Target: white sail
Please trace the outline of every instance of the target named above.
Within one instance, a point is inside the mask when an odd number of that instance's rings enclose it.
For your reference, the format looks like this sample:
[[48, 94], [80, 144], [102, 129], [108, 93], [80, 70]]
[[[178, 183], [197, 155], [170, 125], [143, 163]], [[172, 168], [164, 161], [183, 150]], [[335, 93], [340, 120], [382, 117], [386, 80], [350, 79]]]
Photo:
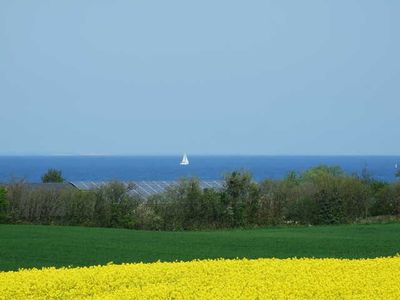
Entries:
[[183, 165], [189, 165], [189, 161], [187, 156], [185, 152], [185, 154], [183, 156], [182, 160], [180, 164]]

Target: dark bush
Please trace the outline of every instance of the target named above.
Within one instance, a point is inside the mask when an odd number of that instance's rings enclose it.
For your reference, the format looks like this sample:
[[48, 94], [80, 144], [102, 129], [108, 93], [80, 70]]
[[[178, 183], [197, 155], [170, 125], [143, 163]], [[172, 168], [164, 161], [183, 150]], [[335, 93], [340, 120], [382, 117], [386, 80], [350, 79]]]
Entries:
[[49, 169], [41, 178], [43, 183], [61, 183], [65, 181], [65, 180], [62, 176], [62, 171], [54, 169]]
[[8, 206], [7, 193], [6, 189], [2, 187], [0, 187], [0, 223], [5, 223], [7, 220], [7, 214]]
[[94, 216], [93, 215], [95, 226], [108, 227], [118, 227], [133, 228], [135, 225], [134, 213], [140, 202], [139, 198], [130, 194], [130, 192], [134, 189], [134, 185], [130, 185], [126, 186], [125, 184], [115, 181], [101, 187], [95, 191]]
[[72, 225], [76, 225], [93, 226], [97, 224], [95, 217], [96, 194], [95, 191], [88, 191], [72, 190], [73, 189], [66, 191], [61, 194], [62, 202], [65, 207], [65, 211], [64, 216], [62, 223]]
[[189, 230], [262, 226], [284, 224], [331, 224], [350, 223], [378, 219], [377, 216], [396, 217], [400, 216], [400, 182], [388, 183], [376, 181], [368, 176], [348, 176], [338, 167], [319, 166], [300, 174], [290, 172], [287, 177], [281, 180], [267, 180], [257, 183], [253, 181], [250, 173], [241, 171], [227, 174], [224, 179], [223, 189], [201, 189], [198, 178], [181, 179], [178, 184], [170, 187], [163, 193], [144, 199], [139, 198], [134, 192], [135, 186], [117, 182], [112, 182], [92, 191], [82, 191], [71, 188], [60, 189], [53, 185], [45, 185], [38, 188], [20, 181], [7, 185], [7, 194], [4, 188], [0, 188], [0, 222], [17, 223], [52, 224], [134, 228], [154, 230]]
[[228, 227], [246, 226], [248, 222], [252, 220], [254, 221], [257, 213], [259, 204], [258, 201], [258, 185], [252, 181], [251, 173], [246, 172], [233, 172], [227, 174], [225, 177], [224, 188], [222, 192], [221, 198], [224, 209], [223, 217], [224, 219], [224, 224]]
[[372, 208], [372, 215], [376, 216], [381, 215], [400, 215], [400, 183], [395, 183], [390, 185], [386, 185], [381, 189], [377, 193], [376, 198], [377, 198]]

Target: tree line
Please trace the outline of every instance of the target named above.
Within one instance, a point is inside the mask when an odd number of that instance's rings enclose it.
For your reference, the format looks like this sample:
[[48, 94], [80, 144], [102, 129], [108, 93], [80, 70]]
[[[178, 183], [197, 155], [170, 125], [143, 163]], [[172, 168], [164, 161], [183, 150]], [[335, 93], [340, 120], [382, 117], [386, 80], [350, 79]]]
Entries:
[[83, 191], [72, 188], [55, 189], [49, 188], [33, 188], [23, 182], [14, 182], [0, 189], [0, 223], [20, 223], [95, 226], [156, 230], [189, 230], [252, 227], [287, 224], [338, 224], [351, 223], [374, 216], [400, 216], [400, 182], [388, 183], [374, 180], [365, 172], [360, 176], [351, 176], [344, 173], [340, 167], [319, 166], [298, 174], [292, 171], [283, 179], [254, 182], [250, 173], [242, 171], [231, 172], [224, 177], [223, 189], [201, 189], [198, 178], [182, 178], [178, 184], [170, 187], [163, 193], [143, 198], [132, 192], [135, 188], [134, 184], [128, 185], [115, 181], [89, 191]]

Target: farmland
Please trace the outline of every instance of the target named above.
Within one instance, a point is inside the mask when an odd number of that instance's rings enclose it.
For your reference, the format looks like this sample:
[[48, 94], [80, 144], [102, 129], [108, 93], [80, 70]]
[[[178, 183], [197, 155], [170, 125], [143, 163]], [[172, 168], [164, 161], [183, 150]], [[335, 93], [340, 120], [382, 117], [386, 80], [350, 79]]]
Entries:
[[83, 266], [102, 265], [112, 262], [116, 264], [138, 262], [173, 261], [188, 261], [196, 259], [235, 258], [287, 258], [291, 257], [340, 258], [370, 258], [395, 255], [400, 252], [400, 224], [392, 224], [285, 227], [275, 227], [258, 229], [240, 230], [160, 232], [154, 231], [141, 231], [122, 229], [76, 227], [21, 225], [0, 225], [0, 270], [5, 271], [22, 268], [43, 267]]
[[400, 269], [400, 257], [351, 260], [343, 259], [287, 259], [227, 260], [206, 260], [187, 262], [112, 265], [67, 269], [24, 270], [17, 272], [0, 272], [0, 299], [198, 299], [399, 299], [400, 295], [399, 279]]

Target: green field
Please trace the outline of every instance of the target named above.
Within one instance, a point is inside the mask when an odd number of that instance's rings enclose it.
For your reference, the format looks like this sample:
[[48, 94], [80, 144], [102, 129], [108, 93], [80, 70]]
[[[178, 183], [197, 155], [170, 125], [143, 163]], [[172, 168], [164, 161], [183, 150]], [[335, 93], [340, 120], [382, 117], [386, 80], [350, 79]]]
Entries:
[[119, 229], [72, 227], [17, 225], [0, 225], [0, 270], [14, 270], [20, 268], [51, 266], [76, 266], [105, 264], [111, 261], [115, 263], [130, 262], [142, 262], [186, 260], [209, 258], [228, 258], [245, 257], [249, 258], [268, 257], [284, 258], [289, 257], [327, 257], [360, 258], [383, 256], [392, 256], [400, 252], [400, 224], [383, 224], [381, 225], [351, 225], [331, 226], [267, 228], [263, 229], [189, 232], [156, 232]]

